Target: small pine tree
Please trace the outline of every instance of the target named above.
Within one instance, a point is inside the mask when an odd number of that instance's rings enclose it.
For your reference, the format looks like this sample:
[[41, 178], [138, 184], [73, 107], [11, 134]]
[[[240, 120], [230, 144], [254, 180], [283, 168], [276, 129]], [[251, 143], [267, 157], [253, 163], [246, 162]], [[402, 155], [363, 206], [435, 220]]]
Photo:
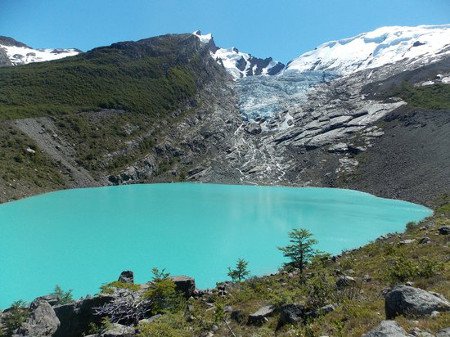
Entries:
[[235, 269], [233, 269], [230, 267], [228, 267], [228, 273], [227, 275], [231, 278], [233, 282], [240, 282], [246, 278], [247, 278], [250, 272], [247, 268], [248, 266], [248, 262], [243, 259], [238, 259]]
[[291, 244], [284, 247], [277, 248], [282, 251], [284, 256], [292, 260], [287, 264], [299, 268], [301, 274], [303, 274], [305, 267], [314, 256], [318, 253], [313, 247], [318, 241], [312, 238], [312, 233], [305, 229], [295, 229], [291, 231], [290, 230], [289, 235]]
[[153, 281], [156, 282], [167, 279], [170, 275], [170, 273], [166, 272], [165, 268], [164, 268], [161, 270], [160, 271], [157, 267], [153, 267], [151, 271], [153, 276]]
[[73, 290], [65, 291], [58, 285], [56, 285], [53, 294], [57, 297], [58, 301], [58, 304], [65, 304], [73, 302], [73, 298], [72, 291]]

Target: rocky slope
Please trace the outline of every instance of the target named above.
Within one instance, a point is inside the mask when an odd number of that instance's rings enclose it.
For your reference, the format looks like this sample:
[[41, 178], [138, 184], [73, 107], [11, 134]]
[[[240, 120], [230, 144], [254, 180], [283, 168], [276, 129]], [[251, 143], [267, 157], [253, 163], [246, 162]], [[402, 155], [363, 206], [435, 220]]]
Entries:
[[[134, 42], [119, 43], [57, 62], [40, 63], [40, 67], [3, 68], [0, 72], [0, 115], [4, 126], [4, 147], [0, 150], [6, 173], [0, 179], [4, 201], [57, 188], [145, 182], [176, 181], [182, 180], [231, 183], [345, 187], [363, 190], [382, 196], [399, 198], [430, 205], [439, 196], [449, 192], [450, 160], [447, 149], [450, 117], [449, 77], [449, 47], [445, 38], [450, 30], [448, 26], [433, 27], [390, 27], [322, 46], [312, 53], [324, 66], [293, 69], [299, 60], [308, 65], [305, 54], [282, 70], [281, 64], [250, 57], [246, 53], [218, 48], [210, 36], [199, 34], [161, 37]], [[363, 63], [358, 59], [351, 64], [344, 52], [330, 63], [323, 61], [323, 49], [334, 55], [331, 48], [345, 48], [361, 42], [374, 60]], [[153, 79], [168, 81], [179, 88], [161, 92]], [[393, 53], [400, 56], [392, 63], [384, 62]], [[53, 96], [43, 95], [42, 87], [54, 92]], [[27, 151], [28, 147], [39, 156], [39, 162]], [[7, 140], [12, 134], [19, 140], [13, 144]], [[17, 165], [27, 174], [18, 174]], [[120, 73], [115, 72], [114, 65], [119, 65]], [[150, 94], [152, 101], [142, 100]]]

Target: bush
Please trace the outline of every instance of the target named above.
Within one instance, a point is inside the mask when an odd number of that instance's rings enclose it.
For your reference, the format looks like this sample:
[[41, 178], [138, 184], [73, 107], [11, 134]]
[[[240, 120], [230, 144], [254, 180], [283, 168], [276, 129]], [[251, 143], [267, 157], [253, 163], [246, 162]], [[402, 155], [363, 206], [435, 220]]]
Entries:
[[309, 307], [316, 309], [328, 304], [332, 301], [335, 288], [335, 283], [333, 278], [329, 275], [327, 271], [323, 269], [318, 272], [306, 282], [307, 296], [307, 303]]
[[110, 283], [102, 285], [100, 288], [100, 293], [105, 294], [113, 294], [116, 288], [117, 289], [127, 289], [132, 291], [136, 291], [140, 290], [140, 286], [139, 285], [122, 282], [118, 281], [115, 281]]
[[136, 337], [188, 337], [192, 336], [192, 332], [190, 333], [187, 331], [185, 321], [181, 315], [167, 314], [162, 317], [151, 323], [145, 323], [138, 326], [139, 333]]
[[395, 257], [393, 261], [389, 264], [388, 271], [388, 277], [389, 281], [393, 284], [399, 283], [403, 283], [407, 281], [412, 279], [417, 273], [417, 266], [410, 260], [405, 257], [406, 256], [400, 255], [402, 256]]
[[23, 301], [15, 301], [12, 305], [8, 312], [2, 317], [3, 332], [5, 336], [12, 336], [15, 330], [21, 326], [25, 322], [29, 316], [29, 310], [26, 306], [26, 303]]
[[182, 296], [177, 293], [175, 284], [170, 278], [166, 278], [153, 282], [153, 283], [150, 289], [147, 290], [144, 295], [145, 298], [151, 301], [152, 305], [152, 314], [156, 315], [154, 314], [169, 312], [177, 309], [181, 307], [182, 301]]
[[65, 304], [73, 302], [72, 290], [66, 291], [65, 291], [58, 285], [56, 285], [53, 294], [57, 297], [58, 301], [58, 304]]

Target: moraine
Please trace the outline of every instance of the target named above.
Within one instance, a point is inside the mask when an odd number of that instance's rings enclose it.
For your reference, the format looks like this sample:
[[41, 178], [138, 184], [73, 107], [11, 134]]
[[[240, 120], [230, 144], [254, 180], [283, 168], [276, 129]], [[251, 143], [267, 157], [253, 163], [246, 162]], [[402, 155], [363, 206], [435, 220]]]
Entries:
[[0, 258], [0, 307], [5, 307], [17, 299], [31, 300], [38, 295], [51, 292], [57, 283], [65, 289], [73, 289], [76, 296], [97, 293], [98, 285], [113, 280], [121, 270], [130, 269], [135, 271], [138, 283], [148, 279], [151, 267], [165, 268], [173, 274], [185, 274], [195, 277], [199, 288], [213, 287], [217, 281], [226, 279], [227, 267], [232, 265], [241, 257], [248, 260], [252, 274], [259, 275], [274, 272], [283, 262], [282, 255], [276, 248], [287, 243], [287, 234], [292, 228], [303, 227], [309, 229], [320, 242], [318, 248], [333, 254], [362, 245], [386, 233], [403, 230], [407, 222], [420, 220], [432, 214], [429, 208], [407, 202], [380, 198], [358, 191], [323, 188], [299, 188], [176, 183], [166, 184], [135, 185], [59, 191], [0, 205], [0, 244], [2, 251]]

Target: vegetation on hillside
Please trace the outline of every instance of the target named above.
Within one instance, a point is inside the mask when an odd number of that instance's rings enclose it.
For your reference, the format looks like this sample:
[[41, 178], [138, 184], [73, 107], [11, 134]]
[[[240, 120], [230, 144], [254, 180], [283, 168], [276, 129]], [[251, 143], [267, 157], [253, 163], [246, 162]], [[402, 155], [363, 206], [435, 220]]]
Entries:
[[35, 143], [25, 135], [9, 124], [7, 123], [0, 123], [0, 189], [3, 193], [0, 197], [0, 201], [7, 201], [2, 198], [7, 195], [15, 199], [23, 198], [24, 196], [38, 193], [43, 190], [54, 189], [60, 189], [64, 187], [64, 181], [57, 165], [55, 165], [47, 155], [38, 149]]
[[[164, 315], [154, 322], [140, 326], [141, 337], [154, 336], [189, 336], [198, 335], [208, 330], [215, 330], [214, 336], [297, 336], [311, 337], [325, 335], [334, 336], [359, 337], [385, 319], [383, 292], [391, 285], [408, 281], [421, 288], [438, 292], [450, 299], [450, 270], [448, 237], [438, 234], [438, 228], [445, 224], [450, 224], [450, 206], [448, 204], [437, 209], [435, 216], [418, 224], [410, 223], [404, 233], [391, 235], [385, 239], [379, 239], [357, 250], [346, 252], [335, 260], [326, 255], [319, 254], [312, 257], [302, 277], [298, 269], [289, 271], [283, 268], [279, 273], [269, 276], [252, 278], [243, 282], [237, 282], [227, 287], [227, 294], [214, 293], [206, 301], [213, 304], [213, 309], [203, 300], [192, 299], [188, 301], [189, 310], [172, 311], [169, 315]], [[247, 325], [247, 316], [258, 310], [261, 306], [273, 305], [277, 308], [290, 303], [302, 304], [311, 309], [316, 309], [332, 303], [336, 309], [326, 314], [313, 317], [299, 324], [280, 327], [278, 323], [278, 313], [269, 318], [267, 322], [259, 326]], [[400, 316], [395, 319], [407, 330], [417, 327], [426, 331], [435, 332], [447, 326], [450, 318], [450, 313], [442, 313], [436, 317], [411, 320]], [[340, 290], [335, 284], [341, 275], [350, 275], [356, 282]], [[431, 242], [424, 244], [419, 243], [423, 236], [430, 236]], [[407, 239], [416, 240], [406, 244], [401, 242]]]
[[413, 107], [423, 108], [435, 110], [442, 109], [450, 109], [450, 85], [446, 84], [436, 84], [418, 87], [404, 81], [402, 84], [393, 89], [389, 96], [396, 96], [401, 98]]
[[184, 44], [189, 37], [180, 35], [171, 37], [149, 39], [143, 42], [118, 44], [103, 48], [99, 48], [77, 56], [51, 62], [29, 64], [24, 66], [0, 68], [0, 119], [10, 119], [66, 113], [85, 110], [106, 109], [119, 109], [131, 112], [139, 112], [154, 116], [160, 116], [177, 108], [186, 100], [192, 99], [196, 92], [196, 71], [201, 68], [201, 58], [196, 50], [190, 50], [190, 55], [179, 52], [180, 44]]

